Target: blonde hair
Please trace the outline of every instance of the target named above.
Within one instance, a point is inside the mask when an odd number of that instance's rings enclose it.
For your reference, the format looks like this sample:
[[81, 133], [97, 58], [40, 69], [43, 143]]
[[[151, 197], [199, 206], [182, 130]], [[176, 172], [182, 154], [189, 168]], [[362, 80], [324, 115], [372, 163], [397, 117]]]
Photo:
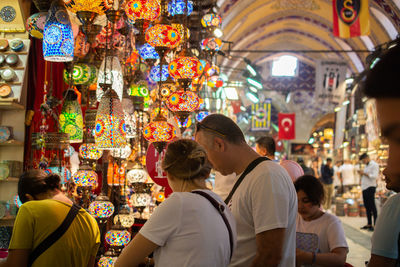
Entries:
[[186, 180], [190, 180], [202, 178], [206, 179], [209, 175], [212, 167], [207, 158], [207, 154], [203, 147], [196, 142], [192, 140], [188, 139], [180, 139], [169, 144], [167, 148], [165, 156], [162, 162], [162, 166], [163, 170], [167, 172], [173, 176], [179, 179]]

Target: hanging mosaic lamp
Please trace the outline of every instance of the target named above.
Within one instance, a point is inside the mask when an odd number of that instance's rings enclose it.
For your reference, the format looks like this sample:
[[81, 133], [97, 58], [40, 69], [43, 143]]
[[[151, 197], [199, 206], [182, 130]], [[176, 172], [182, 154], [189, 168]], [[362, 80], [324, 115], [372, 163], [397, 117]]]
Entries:
[[46, 61], [59, 62], [68, 62], [73, 60], [74, 54], [74, 40], [72, 28], [68, 13], [67, 12], [62, 1], [60, 0], [55, 0], [51, 5], [44, 29], [43, 46], [43, 56]]
[[220, 50], [222, 46], [222, 40], [218, 38], [213, 37], [211, 38], [207, 38], [202, 40], [200, 44], [202, 50], [216, 52]]
[[210, 77], [207, 82], [207, 85], [210, 87], [214, 90], [215, 90], [223, 86], [224, 85], [224, 81], [217, 75], [213, 75], [215, 76]]
[[175, 92], [171, 94], [167, 100], [166, 104], [170, 111], [172, 111], [178, 118], [181, 123], [184, 123], [190, 114], [192, 112], [193, 112], [198, 109], [199, 105], [199, 99], [197, 95], [193, 92], [191, 91], [187, 91], [181, 90]]
[[124, 97], [122, 100], [122, 105], [124, 113], [124, 117], [126, 130], [126, 138], [132, 138], [136, 137], [136, 117], [134, 111], [134, 107], [132, 97]]
[[27, 19], [26, 24], [26, 29], [30, 35], [31, 36], [38, 39], [43, 39], [43, 33], [48, 13], [49, 12], [40, 12], [32, 15]]
[[[189, 0], [190, 1], [180, 0], [170, 0], [168, 4], [168, 11], [171, 16], [185, 15], [188, 16], [193, 12], [193, 2]], [[187, 5], [186, 4], [187, 1]], [[186, 9], [187, 6], [187, 10]]]
[[78, 102], [76, 93], [72, 90], [67, 90], [66, 93], [65, 100], [63, 104], [61, 112], [59, 116], [60, 132], [69, 134], [69, 139], [70, 143], [81, 143], [83, 139], [83, 120], [82, 111], [80, 106]]
[[[77, 63], [73, 65], [72, 74], [72, 78], [74, 85], [81, 85], [88, 84], [90, 79], [91, 79], [91, 70], [90, 66], [84, 63]], [[66, 68], [64, 68], [63, 78], [65, 83], [69, 84], [69, 77], [70, 75]]]
[[140, 183], [145, 183], [147, 179], [148, 175], [147, 171], [146, 171], [141, 163], [137, 161], [136, 160], [133, 166], [127, 173], [127, 179], [129, 183], [129, 184]]
[[132, 149], [131, 149], [130, 145], [126, 145], [125, 147], [112, 150], [111, 153], [111, 155], [115, 158], [124, 159], [128, 158], [131, 154], [132, 153]]
[[107, 177], [107, 182], [108, 186], [112, 187], [113, 186], [123, 186], [125, 185], [126, 171], [124, 164], [119, 164], [121, 163], [113, 162], [115, 163], [110, 163], [108, 164]]
[[100, 149], [115, 149], [124, 147], [126, 144], [126, 132], [123, 109], [121, 104], [116, 93], [113, 89], [107, 89], [102, 97], [98, 108], [96, 117], [95, 136], [95, 140], [96, 146]]
[[[190, 31], [188, 27], [183, 24], [177, 23], [172, 23], [171, 26], [176, 29], [179, 33], [181, 37], [181, 41], [180, 41], [179, 45], [181, 44], [190, 37]], [[184, 34], [186, 34], [186, 38], [184, 38]]]
[[204, 83], [205, 81], [205, 75], [201, 75], [201, 76], [192, 80], [191, 89], [193, 91], [199, 91]]
[[202, 26], [206, 28], [211, 27], [217, 27], [217, 28], [221, 27], [222, 21], [221, 17], [218, 15], [211, 13], [207, 13], [209, 14], [206, 14], [202, 17], [201, 22]]
[[168, 110], [165, 108], [161, 108], [161, 112], [159, 107], [155, 107], [157, 108], [154, 108], [150, 114], [150, 116], [151, 120], [155, 120], [160, 113], [162, 115], [160, 116], [167, 118], [168, 116]]
[[155, 119], [155, 120], [149, 123], [143, 130], [143, 137], [150, 142], [152, 142], [154, 146], [157, 150], [160, 154], [167, 143], [173, 140], [173, 139], [176, 135], [176, 131], [175, 127], [171, 124], [167, 122], [166, 118], [159, 114]]
[[86, 41], [86, 38], [83, 32], [79, 32], [75, 39], [75, 44], [74, 55], [79, 58], [81, 58], [85, 57], [87, 53], [88, 53], [90, 48], [90, 44]]
[[218, 76], [220, 72], [220, 71], [219, 67], [215, 65], [214, 65], [210, 67], [209, 67], [206, 72], [207, 77], [209, 77], [217, 75]]
[[152, 67], [149, 73], [149, 77], [155, 82], [166, 81], [170, 75], [168, 71], [168, 65], [162, 65], [162, 66], [161, 70], [162, 74], [160, 74], [160, 66], [158, 65]]
[[80, 187], [95, 188], [97, 187], [97, 183], [98, 177], [95, 171], [88, 165], [85, 164], [81, 166], [80, 167], [76, 173], [72, 176], [72, 179], [76, 186]]
[[210, 111], [204, 110], [200, 111], [199, 111], [196, 116], [196, 120], [199, 122], [200, 122], [211, 113], [208, 112]]
[[114, 224], [118, 224], [119, 221], [123, 228], [130, 228], [134, 224], [135, 220], [134, 216], [127, 207], [124, 207], [119, 210], [118, 214], [114, 216]]
[[144, 97], [144, 98], [149, 97], [149, 92], [148, 87], [145, 81], [140, 81], [137, 83], [132, 83], [128, 90], [128, 94], [131, 96], [135, 96]]
[[100, 15], [103, 15], [108, 9], [112, 8], [114, 1], [115, 0], [89, 0], [91, 1], [85, 0], [64, 0], [64, 3], [67, 9], [72, 12], [76, 13], [80, 11], [84, 11], [96, 13]]
[[179, 44], [181, 40], [181, 37], [178, 31], [173, 27], [169, 25], [165, 24], [155, 24], [154, 26], [150, 27], [146, 30], [145, 37], [146, 42], [153, 46], [159, 54], [165, 54], [165, 51], [176, 48]]
[[131, 0], [126, 3], [125, 8], [125, 13], [128, 18], [128, 19], [135, 20], [141, 20], [154, 21], [158, 19], [160, 15], [161, 11], [161, 7], [159, 1], [155, 0]]
[[118, 257], [118, 256], [113, 254], [111, 250], [109, 250], [99, 259], [98, 266], [99, 267], [114, 267], [114, 265]]
[[176, 79], [180, 83], [184, 90], [188, 89], [189, 86], [193, 79], [198, 78], [203, 72], [203, 66], [199, 60], [195, 57], [182, 56], [177, 58], [170, 62], [169, 67], [168, 65], [168, 70], [171, 76]]
[[112, 88], [117, 94], [120, 101], [122, 100], [123, 94], [123, 75], [121, 65], [118, 57], [114, 56], [106, 56], [100, 65], [97, 82], [97, 86], [96, 95], [99, 102], [104, 92], [102, 88], [101, 84], [112, 84]]
[[134, 193], [131, 198], [131, 202], [132, 206], [136, 207], [136, 208], [140, 207], [144, 207], [148, 206], [151, 202], [152, 198], [151, 197], [148, 193]]
[[131, 239], [131, 235], [125, 228], [120, 225], [114, 225], [111, 230], [108, 231], [105, 236], [105, 241], [112, 247], [116, 247], [117, 249], [121, 249], [129, 243]]
[[114, 207], [113, 203], [109, 201], [108, 197], [103, 194], [101, 194], [97, 197], [96, 197], [95, 201], [91, 202], [89, 206], [89, 213], [95, 218], [102, 219], [106, 219], [110, 217], [114, 212]]
[[160, 86], [160, 93], [163, 99], [165, 99], [169, 97], [171, 93], [175, 92], [177, 90], [177, 86], [176, 86], [175, 82], [167, 83], [168, 82], [168, 78], [167, 80], [164, 84], [164, 81]]
[[143, 60], [152, 59], [159, 59], [159, 56], [154, 47], [147, 43], [146, 43], [139, 47], [139, 53]]
[[71, 171], [66, 167], [61, 164], [60, 160], [56, 159], [57, 160], [52, 160], [49, 165], [48, 170], [52, 172], [51, 173], [57, 174], [60, 176], [61, 180], [61, 184], [64, 184], [69, 182], [71, 178]]
[[83, 143], [79, 148], [79, 154], [82, 159], [95, 160], [97, 160], [101, 158], [103, 154], [103, 151], [99, 149], [98, 149], [95, 143]]

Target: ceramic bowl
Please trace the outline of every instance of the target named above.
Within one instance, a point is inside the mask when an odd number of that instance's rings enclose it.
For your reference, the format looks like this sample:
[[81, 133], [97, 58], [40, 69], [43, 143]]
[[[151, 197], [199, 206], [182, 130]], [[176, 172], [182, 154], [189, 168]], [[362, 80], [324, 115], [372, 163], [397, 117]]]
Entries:
[[12, 90], [11, 86], [10, 86], [7, 84], [0, 84], [0, 97], [7, 97], [11, 94]]
[[9, 45], [7, 40], [5, 39], [0, 39], [0, 51], [5, 51], [7, 50]]
[[7, 57], [5, 59], [6, 63], [10, 66], [16, 66], [18, 64], [19, 60], [19, 59], [18, 55], [14, 54], [9, 54], [11, 55], [7, 55]]
[[16, 75], [15, 71], [14, 70], [10, 68], [5, 68], [7, 69], [2, 70], [1, 74], [1, 78], [6, 81], [9, 82], [15, 79]]
[[16, 52], [20, 52], [24, 48], [24, 44], [22, 40], [20, 39], [15, 39], [11, 41], [10, 40], [9, 45], [12, 51]]

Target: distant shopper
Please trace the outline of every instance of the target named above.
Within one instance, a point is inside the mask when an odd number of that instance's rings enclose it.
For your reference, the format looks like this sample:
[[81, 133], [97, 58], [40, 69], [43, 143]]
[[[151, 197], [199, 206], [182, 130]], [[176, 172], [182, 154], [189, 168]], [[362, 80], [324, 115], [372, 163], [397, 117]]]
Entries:
[[257, 139], [256, 144], [256, 152], [262, 156], [268, 157], [269, 159], [274, 161], [275, 160], [275, 156], [276, 146], [274, 138], [270, 136], [264, 136]]
[[298, 157], [297, 162], [302, 168], [305, 175], [313, 175], [313, 171], [312, 168], [310, 168], [306, 166], [304, 161], [303, 158], [299, 158]]
[[319, 160], [318, 158], [314, 158], [312, 161], [311, 170], [312, 168], [312, 175], [317, 178], [320, 178], [321, 176], [321, 172], [319, 166]]
[[[339, 175], [339, 169], [342, 164], [342, 161], [338, 160], [337, 160], [333, 167], [334, 171], [333, 182], [335, 190], [337, 187], [338, 191], [338, 192], [343, 193], [342, 184]], [[339, 188], [340, 186], [340, 190]]]
[[339, 167], [338, 172], [339, 180], [340, 178], [343, 187], [344, 193], [350, 191], [351, 188], [354, 184], [355, 186], [355, 179], [354, 175], [355, 171], [354, 166], [351, 162], [350, 160], [345, 160], [343, 164]]
[[295, 266], [295, 223], [297, 207], [297, 199], [293, 183], [288, 174], [281, 166], [264, 157], [260, 157], [246, 142], [242, 130], [229, 118], [220, 114], [212, 114], [196, 125], [196, 132], [195, 137], [198, 142], [205, 147], [210, 161], [215, 169], [225, 176], [235, 172], [239, 177], [236, 183], [238, 189], [232, 192], [225, 201], [231, 209], [236, 221], [238, 238], [237, 247], [232, 259], [230, 266], [240, 267], [255, 266], [276, 266], [291, 267]]
[[[7, 266], [13, 267], [18, 266], [28, 266], [28, 261], [33, 267], [50, 266], [58, 266], [62, 267], [79, 266], [94, 266], [95, 262], [95, 257], [100, 244], [100, 232], [96, 220], [83, 209], [76, 206], [60, 191], [60, 176], [53, 174], [48, 174], [42, 170], [30, 170], [21, 176], [18, 183], [18, 194], [23, 204], [19, 209], [14, 225], [11, 239], [9, 247], [9, 253], [5, 262], [0, 262], [0, 267]], [[51, 234], [61, 225], [71, 211], [76, 213], [68, 228], [64, 229], [55, 243], [50, 246], [41, 253], [37, 253], [38, 246]], [[33, 260], [35, 254], [37, 258]]]
[[400, 100], [400, 92], [398, 83], [398, 79], [400, 72], [400, 46], [397, 45], [386, 53], [370, 72], [367, 76], [365, 84], [365, 94], [376, 99], [378, 120], [380, 124], [382, 135], [388, 140], [389, 148], [389, 154], [386, 168], [383, 172], [385, 179], [387, 189], [395, 191], [397, 194], [388, 199], [383, 206], [376, 224], [372, 240], [371, 258], [368, 267], [390, 267], [399, 266], [399, 262], [400, 210], [400, 178], [400, 118], [399, 114]]
[[154, 251], [155, 266], [168, 267], [185, 267], [194, 266], [223, 267], [229, 264], [236, 240], [236, 230], [234, 218], [229, 210], [220, 197], [206, 188], [205, 180], [209, 177], [211, 169], [204, 148], [194, 141], [187, 139], [181, 139], [169, 144], [162, 162], [162, 168], [166, 172], [169, 184], [174, 191], [154, 212], [150, 218], [131, 242], [122, 252], [114, 266], [119, 267], [132, 267], [137, 266], [150, 254]]
[[298, 178], [294, 184], [297, 192], [298, 200], [298, 210], [299, 214], [297, 218], [296, 231], [302, 233], [310, 233], [318, 235], [318, 253], [314, 252], [308, 252], [298, 249], [296, 253], [296, 264], [302, 265], [333, 266], [344, 266], [348, 251], [348, 247], [341, 222], [336, 216], [323, 212], [320, 208], [324, 198], [324, 192], [323, 187], [319, 180], [312, 176], [307, 175]]
[[376, 223], [377, 215], [377, 211], [375, 203], [375, 194], [376, 190], [377, 182], [376, 182], [379, 176], [379, 165], [375, 161], [371, 160], [369, 156], [365, 153], [358, 158], [365, 164], [364, 170], [360, 170], [359, 172], [361, 176], [361, 186], [363, 197], [364, 205], [366, 209], [368, 224], [360, 228], [372, 231], [374, 230], [372, 222], [372, 215], [374, 218], [374, 224]]
[[333, 180], [334, 171], [332, 165], [332, 159], [327, 157], [326, 164], [321, 166], [321, 176], [320, 180], [324, 188], [325, 194], [324, 210], [330, 211], [331, 206], [332, 202], [332, 198], [334, 189]]

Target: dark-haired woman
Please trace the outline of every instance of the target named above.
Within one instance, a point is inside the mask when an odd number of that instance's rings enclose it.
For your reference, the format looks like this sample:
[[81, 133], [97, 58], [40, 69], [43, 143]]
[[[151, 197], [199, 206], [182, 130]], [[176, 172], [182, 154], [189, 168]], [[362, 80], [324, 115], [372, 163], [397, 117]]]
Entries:
[[127, 267], [138, 266], [144, 258], [154, 251], [155, 266], [170, 267], [175, 266], [183, 267], [196, 266], [219, 267], [227, 266], [230, 261], [231, 245], [228, 227], [225, 223], [223, 217], [207, 198], [194, 192], [205, 193], [220, 205], [232, 233], [232, 246], [235, 242], [236, 230], [233, 217], [224, 203], [216, 194], [207, 189], [205, 181], [209, 176], [211, 167], [207, 160], [206, 152], [199, 144], [192, 140], [182, 139], [169, 144], [161, 166], [166, 171], [169, 184], [174, 192], [157, 208], [144, 226], [131, 242], [123, 251], [116, 262], [114, 267]]
[[321, 182], [313, 176], [309, 175], [304, 175], [296, 180], [294, 183], [297, 193], [298, 199], [298, 213], [296, 231], [303, 233], [312, 233], [318, 236], [319, 245], [317, 253], [313, 252], [308, 252], [297, 249], [296, 254], [296, 265], [302, 265], [331, 266], [344, 266], [348, 251], [348, 247], [340, 220], [335, 216], [331, 214], [325, 213], [319, 208], [324, 199], [324, 191]]
[[[24, 267], [28, 266], [28, 260], [32, 251], [45, 239], [59, 227], [62, 223], [71, 209], [73, 203], [60, 191], [60, 178], [58, 175], [48, 174], [42, 170], [30, 170], [21, 176], [18, 183], [18, 194], [23, 204], [19, 210], [14, 224], [13, 231], [9, 247], [9, 253], [7, 258], [4, 262], [0, 262], [0, 266]], [[95, 258], [100, 242], [100, 233], [95, 219], [83, 209], [80, 209], [67, 230], [61, 236], [58, 240], [33, 261], [32, 267], [47, 266], [94, 266], [95, 262]]]

